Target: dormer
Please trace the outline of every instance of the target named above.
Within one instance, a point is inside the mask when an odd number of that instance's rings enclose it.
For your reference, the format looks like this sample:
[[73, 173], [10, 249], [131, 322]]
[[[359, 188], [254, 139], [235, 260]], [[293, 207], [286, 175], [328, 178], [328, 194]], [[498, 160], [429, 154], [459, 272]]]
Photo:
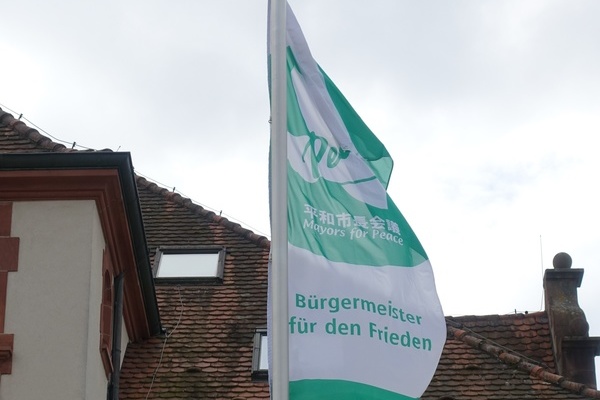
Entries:
[[34, 398], [55, 399], [79, 398], [104, 400], [117, 398], [120, 366], [128, 343], [141, 341], [159, 333], [161, 329], [132, 164], [128, 153], [97, 152], [70, 153], [0, 154], [0, 398], [10, 400]]

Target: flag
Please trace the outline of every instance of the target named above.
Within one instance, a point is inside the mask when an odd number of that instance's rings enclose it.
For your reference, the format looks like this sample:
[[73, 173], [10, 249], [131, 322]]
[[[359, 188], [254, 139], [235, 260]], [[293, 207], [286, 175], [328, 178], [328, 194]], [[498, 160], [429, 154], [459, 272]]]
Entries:
[[427, 387], [436, 369], [446, 338], [445, 318], [435, 289], [433, 272], [427, 255], [416, 236], [386, 191], [393, 165], [390, 155], [313, 58], [295, 16], [287, 4], [286, 22], [287, 178], [287, 232], [289, 376], [289, 396], [291, 400], [320, 399], [412, 399], [420, 397]]

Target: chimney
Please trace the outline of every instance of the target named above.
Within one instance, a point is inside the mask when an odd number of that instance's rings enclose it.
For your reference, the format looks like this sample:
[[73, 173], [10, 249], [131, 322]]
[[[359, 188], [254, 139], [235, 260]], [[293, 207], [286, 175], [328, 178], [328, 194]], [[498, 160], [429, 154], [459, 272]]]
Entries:
[[581, 285], [584, 269], [571, 269], [572, 259], [567, 253], [558, 253], [553, 260], [554, 269], [546, 269], [544, 276], [545, 307], [548, 314], [555, 358], [558, 373], [575, 382], [584, 384], [589, 387], [596, 388], [595, 366], [594, 357], [600, 355], [600, 337], [589, 337], [589, 326], [584, 313], [578, 304], [577, 289]]

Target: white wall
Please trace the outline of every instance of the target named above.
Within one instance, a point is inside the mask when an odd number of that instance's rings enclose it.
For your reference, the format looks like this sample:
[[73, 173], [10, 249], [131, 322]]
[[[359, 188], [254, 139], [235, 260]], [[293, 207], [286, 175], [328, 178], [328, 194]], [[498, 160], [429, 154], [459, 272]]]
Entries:
[[0, 388], [0, 400], [41, 399], [50, 400], [69, 399], [104, 400], [106, 396], [106, 380], [99, 352], [99, 327], [100, 321], [102, 253], [105, 244], [96, 208], [95, 201], [41, 201], [37, 202], [17, 202], [13, 203], [12, 236], [20, 238], [19, 260], [18, 271], [9, 273], [7, 291], [5, 332], [14, 334], [12, 374], [2, 376]]

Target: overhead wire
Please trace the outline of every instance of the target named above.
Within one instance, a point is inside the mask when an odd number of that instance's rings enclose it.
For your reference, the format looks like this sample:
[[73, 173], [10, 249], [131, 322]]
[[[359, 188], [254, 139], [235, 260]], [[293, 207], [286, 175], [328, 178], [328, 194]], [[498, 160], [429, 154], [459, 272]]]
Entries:
[[[156, 184], [167, 188], [172, 187], [172, 191], [177, 193], [184, 197], [189, 198], [194, 203], [220, 216], [223, 216], [230, 220], [248, 228], [249, 230], [266, 237], [270, 239], [270, 234], [260, 231], [262, 230], [257, 229], [241, 220], [219, 210], [217, 208], [209, 206], [198, 201], [178, 190], [176, 191], [174, 186], [167, 185], [142, 173], [136, 169], [134, 173]], [[97, 149], [81, 145], [74, 141], [72, 142], [63, 140], [54, 136], [25, 117], [14, 110], [0, 103], [0, 107], [14, 114], [18, 114], [20, 115], [19, 119], [25, 120], [30, 125], [34, 127], [39, 131], [56, 141], [66, 145], [72, 149], [79, 148], [86, 150], [92, 150], [96, 151]], [[121, 145], [117, 148], [120, 149]]]
[[171, 331], [166, 333], [161, 350], [159, 360], [157, 365], [154, 371], [147, 394], [145, 400], [149, 398], [151, 392], [158, 372], [162, 364], [164, 353], [165, 348], [169, 338], [174, 334], [178, 327], [182, 319], [184, 308], [183, 300], [181, 293], [181, 287], [179, 284], [177, 287], [179, 295], [180, 305], [180, 313], [177, 322], [175, 326]]
[[0, 107], [9, 111], [14, 114], [19, 114], [19, 120], [23, 120], [27, 122], [27, 123], [54, 140], [61, 143], [68, 145], [72, 148], [76, 147], [76, 146], [86, 150], [95, 150], [95, 149], [77, 144], [76, 142], [72, 142], [66, 141], [54, 136], [42, 128], [37, 125], [26, 117], [25, 118], [23, 113], [19, 113], [1, 103], [0, 102]]

